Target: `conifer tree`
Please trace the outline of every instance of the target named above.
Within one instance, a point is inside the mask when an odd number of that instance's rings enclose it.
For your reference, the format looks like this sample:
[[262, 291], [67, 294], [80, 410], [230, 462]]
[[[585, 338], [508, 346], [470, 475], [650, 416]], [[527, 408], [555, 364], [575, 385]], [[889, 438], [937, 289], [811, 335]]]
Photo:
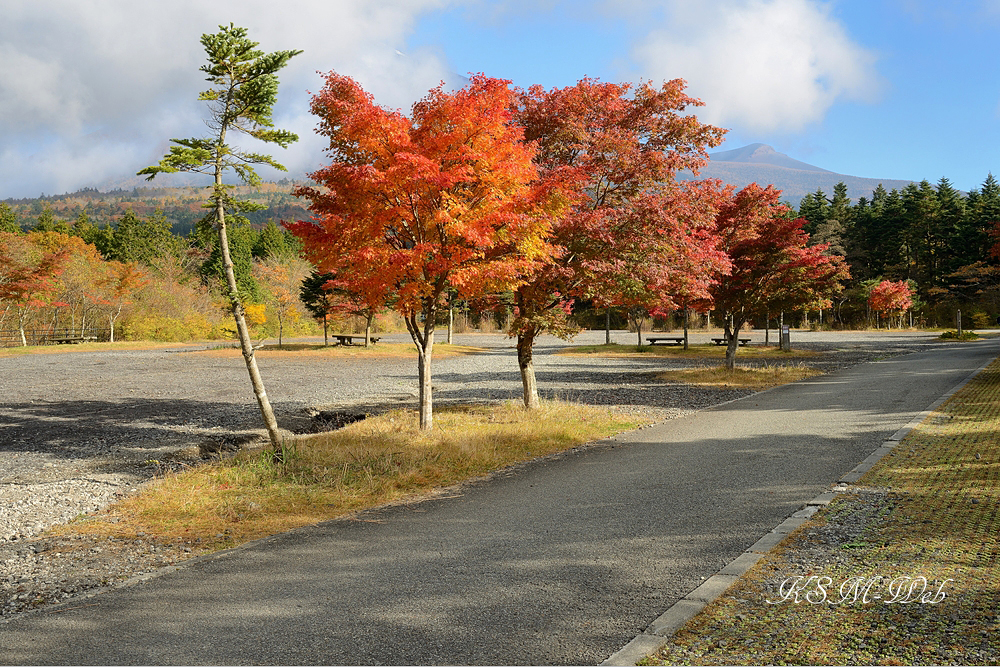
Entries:
[[194, 172], [214, 175], [214, 183], [208, 206], [213, 209], [213, 221], [218, 233], [219, 246], [228, 289], [228, 296], [249, 375], [275, 453], [281, 445], [277, 423], [258, 370], [231, 257], [229, 253], [227, 214], [236, 215], [261, 207], [232, 198], [230, 188], [223, 183], [223, 174], [231, 170], [246, 184], [259, 185], [261, 180], [253, 165], [265, 164], [280, 170], [285, 168], [268, 155], [249, 152], [228, 143], [230, 132], [241, 133], [263, 142], [272, 143], [284, 148], [299, 138], [293, 132], [274, 128], [272, 114], [277, 98], [278, 83], [277, 72], [302, 51], [292, 50], [265, 53], [257, 49], [258, 43], [247, 38], [247, 29], [232, 25], [219, 27], [219, 33], [202, 35], [201, 42], [208, 56], [208, 64], [200, 67], [213, 87], [201, 93], [199, 99], [209, 103], [210, 117], [207, 123], [212, 132], [209, 137], [171, 140], [174, 145], [160, 163], [139, 171], [151, 179], [160, 173]]

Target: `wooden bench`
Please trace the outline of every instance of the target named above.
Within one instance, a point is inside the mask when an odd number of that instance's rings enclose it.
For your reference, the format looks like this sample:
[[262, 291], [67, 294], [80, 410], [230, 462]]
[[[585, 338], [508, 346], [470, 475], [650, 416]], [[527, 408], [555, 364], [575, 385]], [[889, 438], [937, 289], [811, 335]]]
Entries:
[[664, 344], [665, 345], [682, 345], [684, 341], [684, 337], [662, 336], [647, 336], [646, 339], [650, 345]]
[[72, 335], [70, 336], [53, 336], [47, 337], [47, 341], [58, 344], [75, 344], [90, 341], [97, 341], [97, 336]]
[[[365, 339], [364, 335], [331, 334], [331, 337], [336, 338], [341, 346], [355, 345], [354, 339], [361, 341], [357, 344], [363, 344]], [[373, 344], [377, 343], [380, 338], [372, 335], [369, 339], [372, 345]]]
[[[727, 338], [712, 338], [713, 342], [717, 345], [728, 345], [729, 339]], [[751, 338], [738, 338], [738, 342], [739, 346], [744, 346], [749, 345]]]

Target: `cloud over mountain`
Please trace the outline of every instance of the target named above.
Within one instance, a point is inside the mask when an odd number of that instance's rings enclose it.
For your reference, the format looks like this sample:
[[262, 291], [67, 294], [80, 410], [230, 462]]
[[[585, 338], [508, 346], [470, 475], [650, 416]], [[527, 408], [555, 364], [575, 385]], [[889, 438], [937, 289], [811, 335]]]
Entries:
[[[707, 103], [701, 113], [708, 122], [724, 126], [738, 124], [745, 132], [798, 131], [821, 119], [838, 99], [872, 101], [880, 87], [873, 53], [852, 40], [826, 4], [810, 0], [669, 0], [664, 3], [663, 22], [635, 47], [633, 55], [644, 75], [654, 80], [685, 78], [689, 84], [689, 93]], [[643, 0], [633, 0], [632, 6], [650, 4]]]

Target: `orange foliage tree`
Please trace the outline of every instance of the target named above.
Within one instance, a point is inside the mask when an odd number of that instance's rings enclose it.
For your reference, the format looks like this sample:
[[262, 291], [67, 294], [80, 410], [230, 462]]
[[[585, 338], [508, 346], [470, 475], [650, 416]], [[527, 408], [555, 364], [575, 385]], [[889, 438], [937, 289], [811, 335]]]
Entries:
[[524, 142], [522, 130], [510, 121], [515, 99], [508, 82], [475, 74], [465, 88], [450, 94], [438, 87], [414, 105], [410, 116], [383, 108], [351, 78], [330, 72], [322, 91], [313, 97], [311, 110], [320, 120], [319, 133], [329, 138], [330, 164], [309, 176], [325, 188], [301, 188], [296, 193], [309, 199], [313, 219], [287, 225], [303, 241], [305, 254], [321, 271], [332, 272], [355, 293], [379, 297], [399, 311], [417, 348], [421, 429], [432, 428], [431, 363], [435, 321], [447, 291], [452, 288], [465, 298], [515, 288], [533, 261], [545, 255], [551, 217], [537, 214], [550, 203], [541, 189], [531, 187], [537, 176], [533, 148]]
[[58, 288], [56, 278], [63, 269], [69, 254], [65, 248], [45, 249], [39, 242], [46, 233], [34, 233], [25, 235], [2, 232], [0, 236], [0, 302], [3, 318], [13, 308], [17, 321], [22, 347], [27, 345], [24, 327], [28, 315], [35, 309], [44, 306]]
[[106, 263], [104, 276], [97, 282], [98, 290], [94, 300], [99, 304], [104, 307], [109, 326], [109, 342], [115, 342], [115, 324], [122, 312], [124, 306], [128, 304], [133, 293], [149, 283], [144, 272], [136, 261], [124, 263], [116, 261]]
[[897, 282], [882, 280], [870, 290], [868, 301], [872, 310], [881, 313], [894, 313], [900, 317], [900, 325], [902, 328], [902, 316], [913, 304], [912, 300], [913, 292], [906, 280]]

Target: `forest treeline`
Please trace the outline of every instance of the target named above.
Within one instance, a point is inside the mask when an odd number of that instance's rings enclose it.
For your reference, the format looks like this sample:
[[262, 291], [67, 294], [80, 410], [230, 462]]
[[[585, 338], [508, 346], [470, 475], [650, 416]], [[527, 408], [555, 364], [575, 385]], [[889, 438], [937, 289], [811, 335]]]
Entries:
[[[223, 298], [221, 258], [213, 228], [205, 220], [202, 188], [148, 188], [102, 193], [88, 189], [65, 195], [0, 202], [0, 240], [10, 261], [39, 262], [46, 254], [65, 253], [67, 268], [20, 301], [6, 299], [0, 306], [0, 330], [9, 331], [6, 343], [21, 344], [21, 331], [94, 330], [107, 337], [176, 341], [233, 337]], [[852, 203], [842, 182], [829, 195], [820, 190], [805, 196], [793, 214], [805, 219], [812, 244], [829, 243], [828, 253], [845, 257], [852, 278], [822, 318], [825, 326], [858, 327], [875, 324], [878, 316], [870, 307], [871, 290], [883, 281], [909, 281], [914, 294], [911, 312], [914, 324], [952, 327], [956, 310], [963, 309], [966, 327], [990, 327], [1000, 312], [1000, 263], [991, 253], [1000, 216], [1000, 183], [990, 174], [980, 187], [964, 194], [943, 177], [936, 185], [925, 181], [891, 192], [879, 186], [871, 195]], [[307, 218], [306, 205], [291, 194], [291, 183], [268, 183], [236, 193], [268, 207], [236, 223], [229, 238], [236, 272], [255, 336], [319, 332], [300, 296], [301, 284], [312, 274], [312, 266], [300, 258], [301, 243], [274, 221]], [[575, 307], [575, 321], [584, 326], [604, 326], [604, 311], [583, 300]], [[476, 323], [505, 318], [505, 313], [471, 312]], [[820, 314], [814, 311], [795, 323], [818, 325]], [[626, 311], [612, 313], [613, 326], [626, 326]], [[344, 315], [333, 327], [357, 326]]]
[[800, 202], [798, 214], [807, 221], [804, 229], [811, 234], [811, 243], [830, 243], [829, 252], [844, 256], [850, 267], [852, 279], [848, 288], [836, 299], [837, 317], [843, 325], [858, 325], [869, 318], [866, 300], [872, 286], [882, 280], [910, 281], [916, 297], [911, 310], [920, 324], [931, 326], [953, 326], [955, 312], [962, 308], [968, 325], [983, 327], [993, 324], [1000, 311], [1000, 264], [993, 252], [1000, 213], [1000, 184], [991, 173], [980, 186], [965, 194], [953, 187], [947, 178], [942, 178], [934, 185], [927, 181], [912, 183], [901, 190], [886, 191], [881, 185], [868, 197], [862, 197], [854, 204], [848, 199], [846, 186], [840, 182], [829, 196], [821, 190], [807, 195]]

